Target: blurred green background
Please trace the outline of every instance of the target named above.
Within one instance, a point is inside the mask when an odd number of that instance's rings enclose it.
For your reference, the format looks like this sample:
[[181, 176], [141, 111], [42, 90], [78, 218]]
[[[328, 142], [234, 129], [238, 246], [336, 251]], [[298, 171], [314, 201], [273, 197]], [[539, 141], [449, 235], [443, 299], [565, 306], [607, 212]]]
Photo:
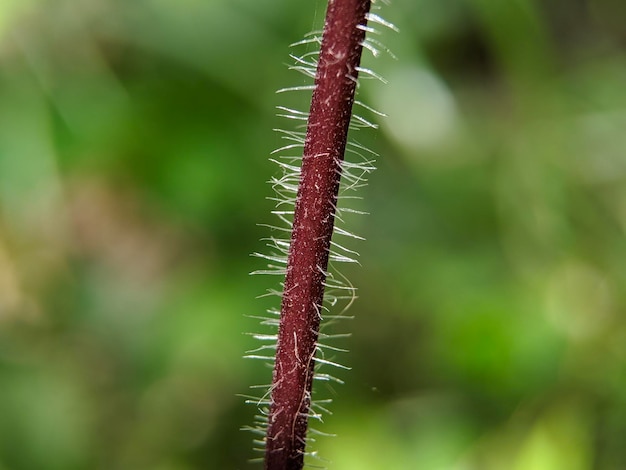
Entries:
[[[289, 45], [321, 24], [324, 1], [245, 0], [0, 0], [0, 470], [146, 469], [171, 470], [250, 468], [252, 436], [238, 429], [252, 422], [254, 407], [242, 404], [249, 385], [268, 383], [270, 370], [241, 357], [257, 344], [247, 333], [259, 330], [255, 318], [278, 301], [256, 296], [277, 285], [274, 278], [247, 275], [264, 264], [248, 254], [262, 249], [267, 230], [256, 223], [272, 223], [269, 178], [276, 170], [267, 157], [282, 142], [271, 128], [287, 126], [273, 115], [284, 98], [273, 91], [303, 80], [287, 69]], [[368, 239], [351, 246], [359, 251], [361, 265], [343, 270], [361, 296], [350, 311], [356, 318], [339, 326], [354, 335], [338, 345], [351, 350], [336, 359], [353, 370], [338, 373], [347, 382], [328, 391], [336, 400], [322, 430], [339, 436], [320, 439], [316, 447], [330, 469], [511, 470], [616, 470], [626, 468], [626, 117], [626, 4], [621, 0], [395, 0], [382, 14], [402, 30], [379, 38], [398, 56], [364, 61], [390, 84], [363, 82], [361, 100], [389, 114], [377, 132], [362, 131], [359, 140], [382, 155], [360, 207], [371, 215], [349, 219], [347, 228]]]

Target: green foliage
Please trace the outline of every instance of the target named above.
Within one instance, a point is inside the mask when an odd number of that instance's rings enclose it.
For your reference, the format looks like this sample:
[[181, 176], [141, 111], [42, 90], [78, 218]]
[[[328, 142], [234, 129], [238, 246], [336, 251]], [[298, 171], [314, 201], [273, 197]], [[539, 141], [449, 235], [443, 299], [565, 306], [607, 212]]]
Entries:
[[[254, 298], [271, 286], [266, 278], [246, 276], [260, 264], [247, 254], [261, 249], [266, 230], [255, 224], [272, 222], [269, 152], [278, 146], [275, 89], [296, 84], [286, 69], [288, 44], [299, 40], [325, 5], [282, 1], [110, 0], [12, 1], [0, 2], [0, 469], [20, 470], [101, 468], [183, 470], [201, 468], [244, 468], [252, 455], [249, 436], [237, 429], [253, 420], [239, 396], [252, 384], [268, 383], [270, 371], [241, 360], [258, 322], [244, 315], [261, 315], [271, 302]], [[336, 328], [354, 333], [340, 362], [351, 366], [323, 430], [340, 436], [319, 439], [318, 450], [337, 469], [618, 469], [626, 466], [622, 437], [626, 420], [626, 322], [622, 314], [626, 306], [626, 159], [626, 97], [621, 2], [502, 2], [482, 0], [396, 0], [384, 13], [402, 32], [381, 38], [398, 57], [365, 64], [390, 80], [388, 86], [363, 86], [363, 100], [388, 114], [378, 133], [361, 132], [357, 139], [383, 155], [360, 204], [370, 215], [346, 221], [368, 241], [356, 243], [362, 265], [345, 272], [361, 296], [350, 311], [356, 318]]]

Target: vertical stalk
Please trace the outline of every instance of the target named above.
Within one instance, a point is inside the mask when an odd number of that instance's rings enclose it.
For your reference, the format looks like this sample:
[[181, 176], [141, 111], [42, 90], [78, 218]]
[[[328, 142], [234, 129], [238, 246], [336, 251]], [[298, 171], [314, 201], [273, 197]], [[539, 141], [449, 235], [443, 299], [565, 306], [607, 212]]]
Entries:
[[365, 31], [366, 17], [370, 7], [370, 0], [329, 0], [308, 123], [287, 268], [281, 310], [277, 349], [272, 383], [269, 425], [266, 439], [265, 470], [300, 470], [303, 464], [316, 349], [320, 323], [326, 275], [343, 159], [354, 97]]

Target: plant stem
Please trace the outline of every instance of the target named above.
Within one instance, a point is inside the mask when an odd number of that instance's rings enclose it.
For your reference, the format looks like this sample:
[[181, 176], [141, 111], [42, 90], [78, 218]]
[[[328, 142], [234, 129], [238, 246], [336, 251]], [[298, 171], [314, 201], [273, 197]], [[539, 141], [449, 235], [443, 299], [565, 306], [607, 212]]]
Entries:
[[265, 470], [300, 470], [303, 466], [315, 358], [330, 246], [341, 174], [341, 165], [344, 155], [354, 96], [365, 31], [357, 26], [366, 24], [366, 16], [370, 7], [370, 0], [329, 0], [308, 123], [286, 275], [284, 286], [276, 356], [272, 385], [269, 424], [266, 441]]

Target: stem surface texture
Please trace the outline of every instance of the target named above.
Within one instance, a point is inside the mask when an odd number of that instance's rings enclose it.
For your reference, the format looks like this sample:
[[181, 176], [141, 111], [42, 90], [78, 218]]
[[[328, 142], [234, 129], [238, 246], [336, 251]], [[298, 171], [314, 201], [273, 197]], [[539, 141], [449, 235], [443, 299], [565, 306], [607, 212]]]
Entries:
[[284, 286], [276, 356], [272, 384], [269, 423], [266, 439], [265, 470], [300, 470], [303, 466], [317, 342], [318, 338], [327, 268], [341, 174], [341, 165], [344, 155], [365, 31], [366, 17], [370, 7], [370, 0], [329, 0], [309, 116], [293, 224], [287, 270]]

